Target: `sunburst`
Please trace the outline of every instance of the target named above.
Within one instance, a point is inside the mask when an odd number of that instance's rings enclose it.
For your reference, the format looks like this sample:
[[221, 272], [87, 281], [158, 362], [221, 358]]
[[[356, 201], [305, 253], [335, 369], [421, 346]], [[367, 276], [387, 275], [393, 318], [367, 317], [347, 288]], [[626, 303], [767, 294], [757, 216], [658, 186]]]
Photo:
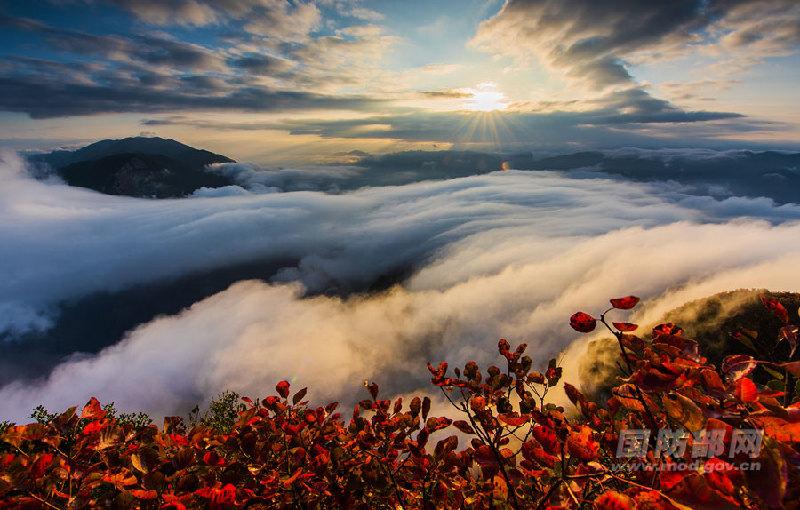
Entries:
[[478, 84], [475, 88], [467, 89], [471, 95], [466, 99], [464, 105], [465, 109], [474, 111], [489, 112], [507, 109], [508, 103], [504, 94], [498, 90], [496, 84], [489, 82]]

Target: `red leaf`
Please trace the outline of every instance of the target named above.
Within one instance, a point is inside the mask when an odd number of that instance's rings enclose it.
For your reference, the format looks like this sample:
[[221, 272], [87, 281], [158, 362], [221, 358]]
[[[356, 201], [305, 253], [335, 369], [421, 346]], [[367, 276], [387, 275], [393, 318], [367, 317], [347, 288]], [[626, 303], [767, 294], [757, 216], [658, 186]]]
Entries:
[[558, 460], [557, 457], [548, 453], [534, 440], [529, 440], [523, 444], [521, 450], [523, 457], [529, 461], [538, 463], [548, 467], [553, 467]]
[[560, 453], [560, 444], [554, 430], [550, 427], [543, 425], [532, 428], [532, 434], [534, 437], [542, 446], [547, 452], [554, 455]]
[[444, 377], [447, 371], [448, 366], [447, 362], [440, 362], [438, 367], [433, 367], [433, 365], [428, 362], [427, 367], [432, 375], [432, 381], [435, 385], [440, 386], [447, 385], [449, 381]]
[[545, 373], [549, 386], [554, 386], [560, 379], [563, 373], [563, 368], [556, 365], [557, 361], [553, 357], [548, 364], [548, 368]]
[[427, 419], [426, 426], [430, 433], [440, 430], [447, 427], [452, 423], [451, 419], [444, 417], [432, 417]]
[[410, 412], [413, 418], [419, 415], [421, 407], [421, 400], [418, 396], [414, 396], [416, 397], [413, 397], [409, 407], [410, 407]]
[[612, 490], [608, 490], [597, 498], [594, 504], [594, 508], [598, 510], [626, 510], [635, 508], [635, 507], [630, 498], [624, 494]]
[[676, 325], [672, 323], [663, 323], [654, 327], [652, 331], [652, 335], [655, 339], [661, 336], [679, 336], [683, 334], [683, 329]]
[[751, 379], [745, 377], [737, 380], [735, 384], [735, 394], [738, 399], [743, 402], [755, 402], [758, 397], [758, 391], [756, 386]]
[[138, 499], [143, 499], [148, 500], [157, 498], [158, 494], [156, 490], [147, 490], [135, 489], [130, 491], [132, 496]]
[[172, 433], [174, 434], [169, 434], [170, 439], [175, 443], [182, 446], [186, 446], [190, 445], [186, 437], [180, 434]]
[[564, 389], [566, 394], [572, 403], [577, 406], [581, 402], [585, 402], [586, 398], [578, 389], [569, 383], [564, 383]]
[[292, 399], [293, 404], [298, 404], [306, 395], [308, 391], [308, 387], [305, 387], [301, 389], [296, 393], [295, 394]]
[[612, 322], [613, 326], [617, 329], [622, 332], [629, 332], [634, 331], [639, 328], [637, 324], [622, 322]]
[[753, 357], [746, 355], [739, 354], [737, 355], [730, 355], [725, 357], [722, 362], [721, 367], [723, 373], [728, 376], [731, 380], [735, 381], [751, 373], [756, 368], [757, 363]]
[[206, 465], [215, 466], [221, 466], [225, 465], [225, 459], [221, 457], [214, 451], [207, 451], [203, 456], [203, 460]]
[[93, 421], [89, 423], [83, 428], [82, 433], [85, 435], [89, 435], [100, 432], [104, 429], [109, 425], [109, 421], [105, 419], [99, 419]]
[[50, 453], [45, 453], [40, 456], [37, 459], [34, 463], [31, 469], [31, 477], [35, 480], [41, 478], [48, 467], [52, 464], [54, 456]]
[[463, 433], [468, 434], [475, 434], [474, 429], [464, 420], [456, 420], [451, 424]]
[[611, 304], [614, 308], [626, 310], [633, 308], [637, 305], [640, 300], [638, 297], [632, 295], [621, 298], [617, 298], [609, 300]]
[[592, 331], [596, 328], [596, 319], [590, 315], [583, 312], [577, 312], [571, 316], [570, 321], [570, 326], [575, 330], [582, 333], [588, 333]]
[[664, 362], [655, 364], [649, 363], [632, 374], [629, 380], [646, 392], [652, 392], [665, 391], [672, 388], [677, 384], [676, 382], [683, 372], [680, 366], [670, 362]]
[[498, 343], [498, 350], [501, 355], [507, 352], [509, 352], [510, 348], [510, 345], [507, 339], [501, 338]]
[[373, 382], [367, 386], [367, 388], [373, 400], [376, 400], [379, 392], [379, 386], [375, 383]]
[[276, 390], [281, 397], [286, 398], [288, 398], [290, 385], [288, 381], [284, 380], [283, 380], [276, 384]]
[[796, 377], [800, 377], [800, 361], [793, 361], [795, 362], [781, 363], [780, 366]]
[[759, 297], [763, 305], [768, 309], [785, 324], [788, 323], [788, 312], [778, 300], [773, 298], [770, 298], [764, 295], [759, 296]]

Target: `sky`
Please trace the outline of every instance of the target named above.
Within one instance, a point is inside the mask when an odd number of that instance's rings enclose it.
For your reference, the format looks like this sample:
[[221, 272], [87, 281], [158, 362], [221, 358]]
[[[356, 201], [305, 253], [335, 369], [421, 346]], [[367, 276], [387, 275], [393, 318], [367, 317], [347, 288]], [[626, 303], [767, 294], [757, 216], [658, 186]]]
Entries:
[[[426, 388], [428, 360], [495, 362], [497, 338], [528, 342], [538, 367], [559, 356], [573, 381], [590, 336], [577, 339], [567, 320], [575, 310], [595, 311], [612, 296], [636, 294], [643, 303], [627, 320], [648, 326], [677, 305], [738, 287], [800, 292], [800, 96], [800, 4], [795, 0], [454, 0], [450, 1], [242, 0], [0, 0], [0, 328], [0, 419], [26, 420], [35, 404], [61, 410], [95, 395], [126, 410], [178, 415], [228, 389], [257, 395], [280, 379], [311, 388], [311, 399], [344, 399], [360, 391], [364, 379], [375, 380], [392, 396]], [[131, 136], [160, 136], [235, 158], [205, 169], [229, 177], [233, 184], [169, 200], [110, 195], [70, 185], [24, 154]]]
[[796, 86], [800, 79], [800, 4], [793, 0], [679, 0], [668, 2], [609, 0], [445, 0], [441, 1], [271, 0], [5, 0], [0, 3], [0, 146], [20, 150], [80, 145], [99, 139], [149, 134], [173, 138], [242, 160], [264, 163], [335, 161], [354, 150], [380, 154], [413, 149], [449, 149], [560, 152], [597, 148], [634, 147], [800, 148], [800, 111]]

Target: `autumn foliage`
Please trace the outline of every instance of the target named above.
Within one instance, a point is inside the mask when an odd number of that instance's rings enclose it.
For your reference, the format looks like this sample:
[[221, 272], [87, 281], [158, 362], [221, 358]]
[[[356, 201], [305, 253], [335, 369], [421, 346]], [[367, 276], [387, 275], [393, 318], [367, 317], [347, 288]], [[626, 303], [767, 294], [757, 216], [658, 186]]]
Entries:
[[[708, 364], [698, 345], [673, 324], [661, 324], [642, 337], [633, 334], [638, 325], [611, 321], [606, 315], [636, 307], [638, 297], [611, 299], [611, 307], [597, 317], [579, 311], [569, 321], [576, 331], [589, 332], [601, 324], [619, 341], [620, 377], [607, 402], [594, 402], [573, 385], [561, 382], [562, 371], [552, 359], [543, 371], [536, 371], [524, 344], [514, 345], [503, 339], [498, 342], [499, 364], [482, 369], [473, 361], [451, 371], [446, 362], [428, 366], [432, 384], [454, 411], [446, 416], [432, 416], [430, 397], [389, 400], [380, 398], [378, 384], [366, 384], [368, 396], [343, 416], [335, 403], [317, 407], [306, 400], [306, 388], [293, 391], [287, 380], [277, 383], [275, 393], [258, 400], [245, 399], [228, 430], [168, 417], [162, 428], [113, 417], [94, 397], [80, 410], [73, 408], [35, 424], [7, 426], [0, 436], [0, 508], [350, 508], [590, 508], [614, 509], [735, 508], [793, 508], [798, 506], [800, 413], [793, 382], [800, 374], [800, 361], [793, 361], [798, 328], [790, 323], [788, 313], [778, 301], [764, 296], [765, 309], [784, 324], [774, 343], [790, 346], [788, 360], [759, 359], [758, 353], [729, 355], [719, 367]], [[689, 460], [689, 449], [682, 458], [655, 454], [651, 447], [644, 459], [619, 459], [616, 455], [619, 435], [624, 429], [724, 429], [726, 448], [735, 427], [764, 430], [763, 444], [757, 458], [720, 456], [706, 459], [695, 469], [673, 472], [662, 467]], [[566, 410], [552, 402], [552, 390], [560, 384], [573, 405]], [[739, 470], [740, 463], [758, 461], [759, 471]], [[651, 469], [625, 469], [624, 462], [646, 463]]]

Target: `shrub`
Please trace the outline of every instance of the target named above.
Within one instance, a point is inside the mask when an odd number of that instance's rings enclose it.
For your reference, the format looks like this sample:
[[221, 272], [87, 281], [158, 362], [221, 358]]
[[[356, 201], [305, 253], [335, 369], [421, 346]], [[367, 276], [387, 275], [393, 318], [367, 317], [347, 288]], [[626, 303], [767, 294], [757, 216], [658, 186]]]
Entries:
[[[622, 377], [605, 403], [593, 402], [567, 382], [562, 387], [575, 408], [568, 410], [547, 401], [548, 392], [560, 383], [562, 371], [552, 359], [543, 372], [535, 371], [524, 344], [513, 346], [502, 338], [497, 346], [502, 363], [482, 370], [473, 360], [450, 372], [446, 362], [428, 366], [432, 383], [455, 410], [454, 416], [432, 416], [430, 397], [380, 399], [378, 384], [367, 384], [368, 397], [360, 401], [346, 418], [337, 411], [338, 403], [315, 407], [305, 400], [306, 388], [293, 392], [288, 381], [278, 382], [273, 393], [258, 401], [225, 392], [203, 418], [166, 418], [161, 429], [142, 420], [122, 418], [93, 398], [78, 412], [75, 407], [55, 416], [42, 409], [36, 413], [39, 423], [9, 426], [0, 436], [0, 508], [8, 508], [328, 508], [504, 508], [593, 507], [607, 509], [644, 508], [779, 508], [795, 500], [799, 489], [796, 444], [800, 437], [800, 405], [786, 383], [800, 374], [800, 361], [760, 360], [744, 353], [726, 357], [718, 367], [707, 363], [697, 344], [673, 324], [658, 325], [648, 341], [633, 334], [638, 325], [608, 320], [609, 312], [636, 307], [637, 297], [611, 299], [612, 306], [596, 318], [580, 311], [569, 322], [577, 331], [590, 332], [599, 325], [607, 328], [618, 342]], [[795, 347], [798, 333], [779, 301], [765, 296], [763, 305], [783, 323], [777, 341]], [[737, 429], [760, 431], [760, 449], [727, 454], [737, 443]], [[647, 428], [654, 433], [641, 439], [639, 454], [620, 457], [620, 438]], [[692, 465], [692, 453], [711, 434], [719, 439], [711, 453]], [[676, 431], [663, 437], [686, 438], [683, 450], [656, 438], [658, 430]], [[756, 371], [769, 380], [767, 384], [756, 383]]]

